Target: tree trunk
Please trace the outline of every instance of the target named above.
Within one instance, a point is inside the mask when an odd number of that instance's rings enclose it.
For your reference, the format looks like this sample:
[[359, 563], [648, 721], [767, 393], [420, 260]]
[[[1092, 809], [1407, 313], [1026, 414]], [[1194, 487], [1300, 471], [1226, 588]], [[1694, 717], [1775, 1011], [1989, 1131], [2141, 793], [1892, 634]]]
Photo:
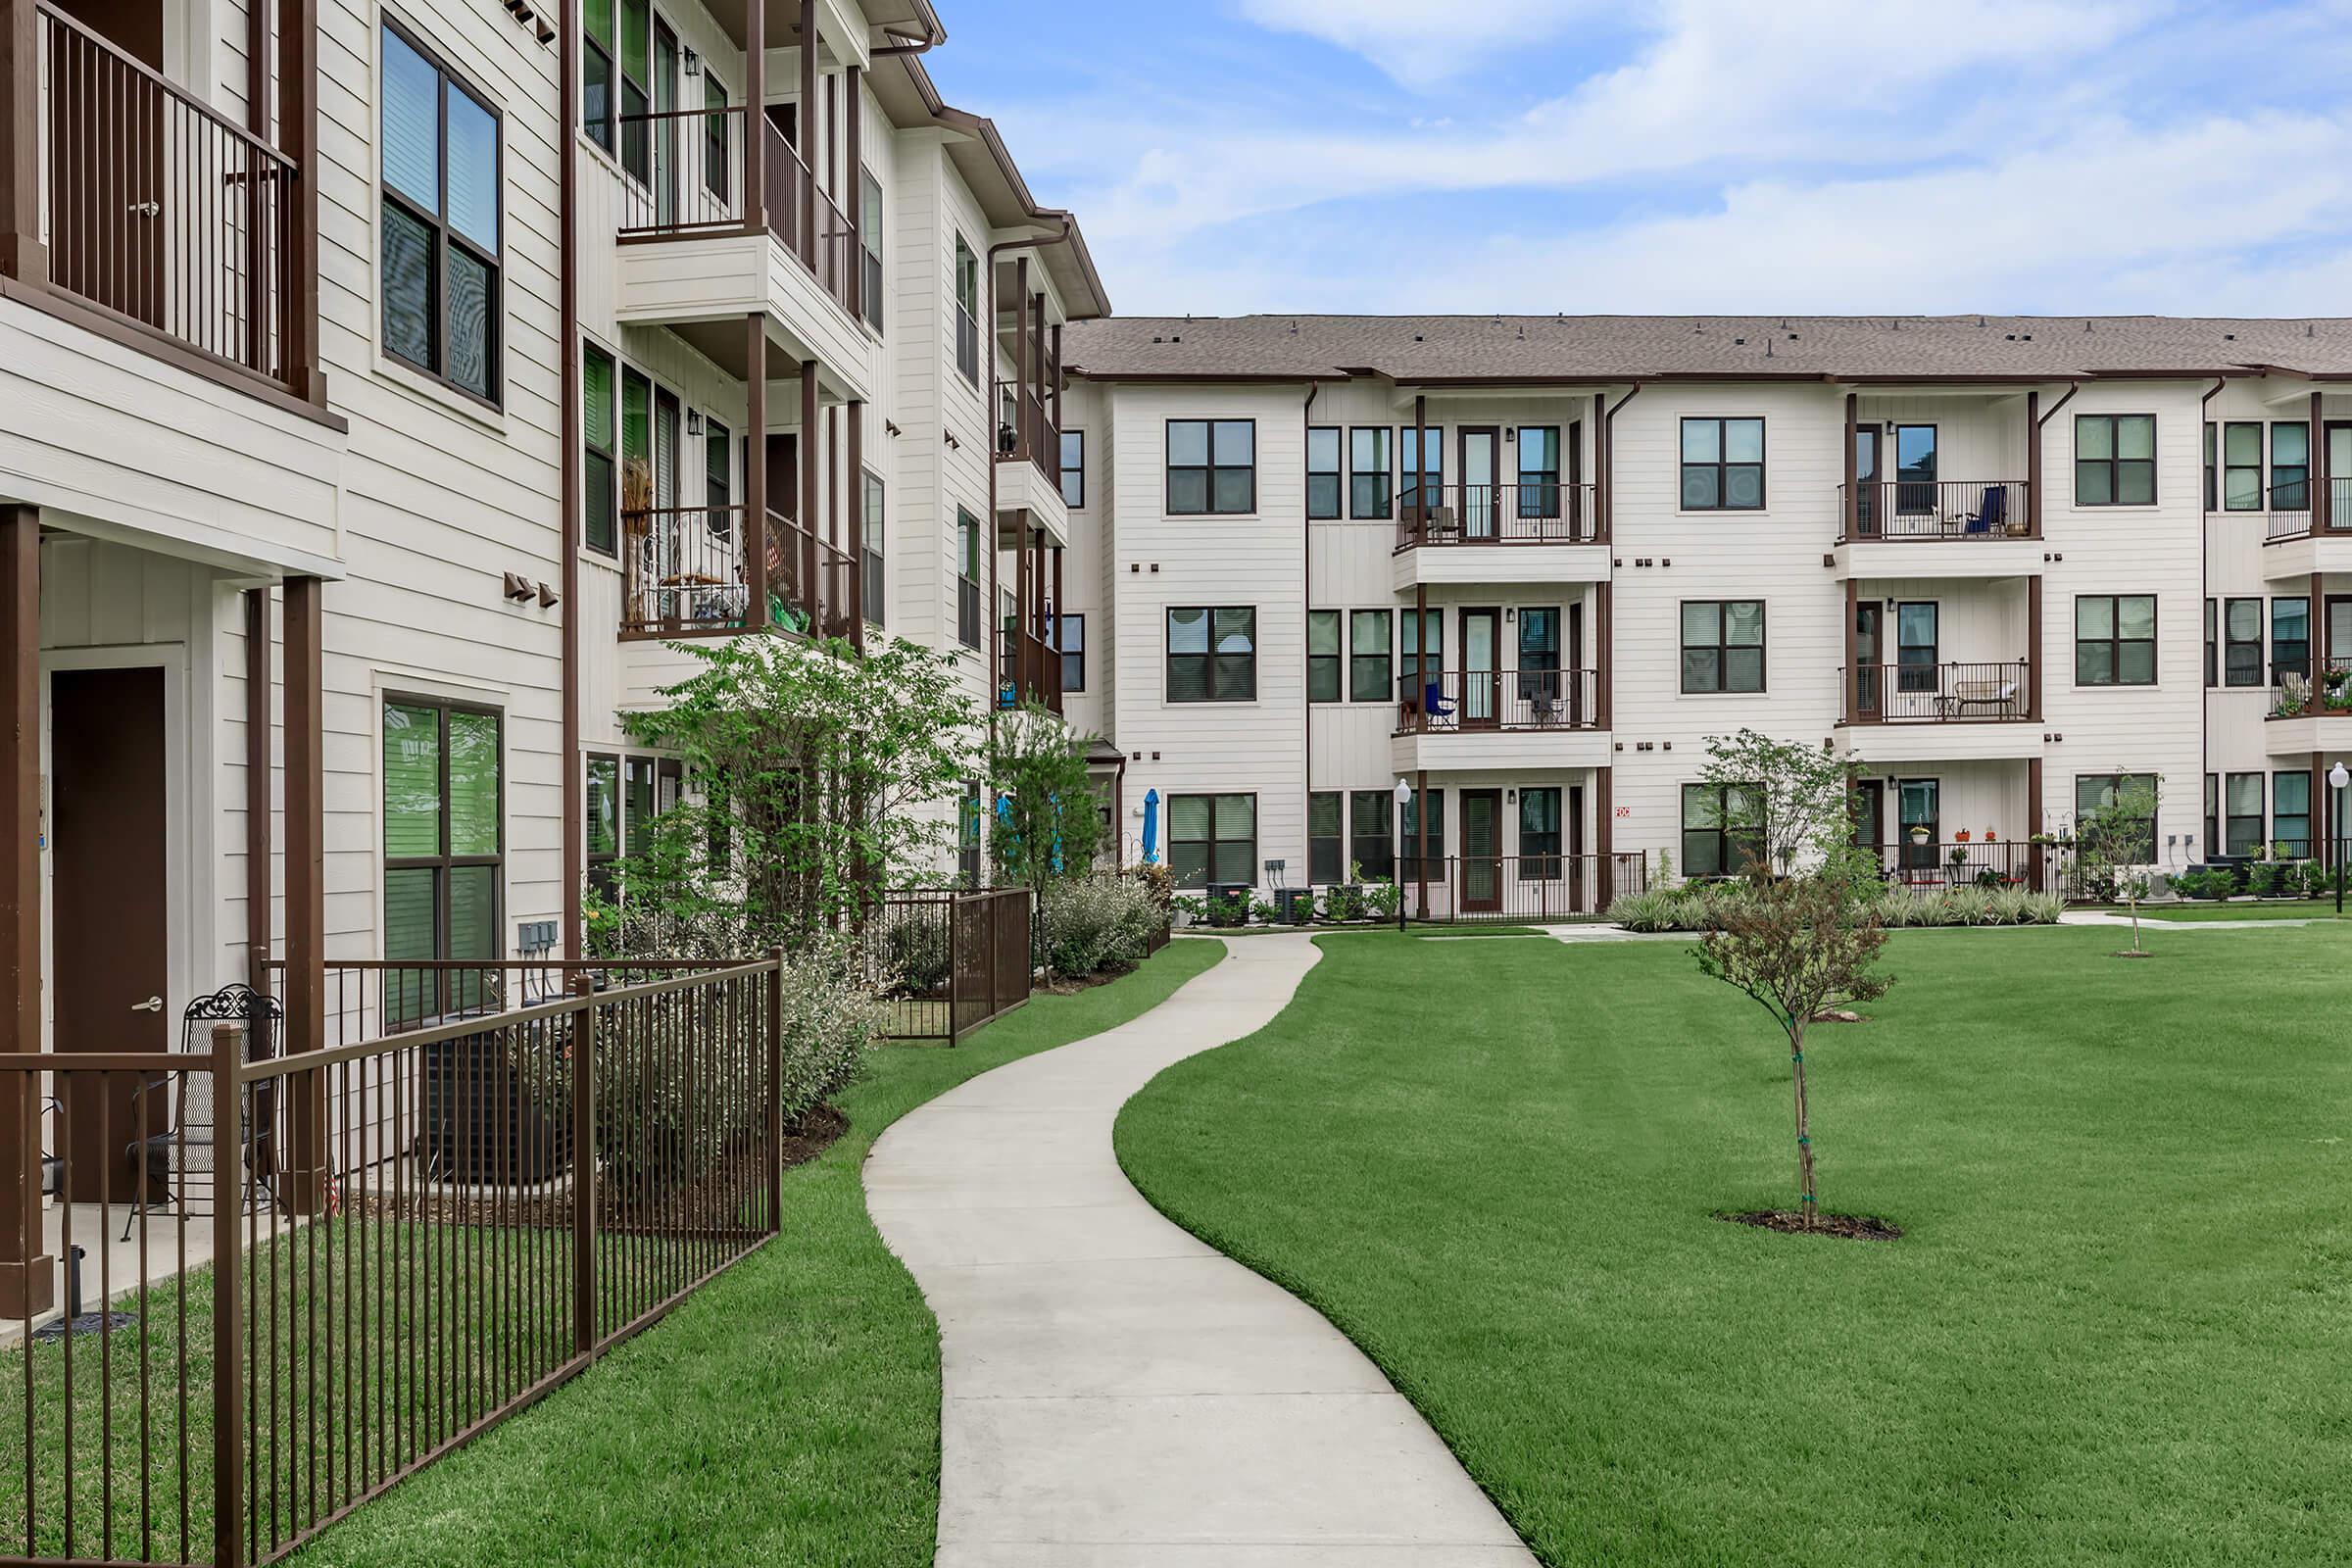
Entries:
[[1805, 1072], [1802, 1051], [1804, 1032], [1802, 1024], [1791, 1018], [1789, 1028], [1792, 1050], [1793, 1103], [1799, 1169], [1800, 1195], [1800, 1212], [1805, 1229], [1814, 1228], [1818, 1212], [1814, 1159], [1809, 1139], [1809, 1117]]

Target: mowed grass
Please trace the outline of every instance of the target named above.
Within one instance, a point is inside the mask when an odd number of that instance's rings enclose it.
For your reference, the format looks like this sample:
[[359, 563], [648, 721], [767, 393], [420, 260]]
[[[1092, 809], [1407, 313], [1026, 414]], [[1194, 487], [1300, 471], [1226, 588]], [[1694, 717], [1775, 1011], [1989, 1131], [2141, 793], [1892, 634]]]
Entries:
[[1890, 1245], [1777, 1235], [1718, 1221], [1715, 1212], [1794, 1204], [1788, 1049], [1762, 1008], [1696, 971], [1684, 944], [1435, 943], [1336, 935], [1291, 1008], [1258, 1036], [1173, 1066], [1126, 1107], [1116, 1137], [1129, 1175], [1174, 1219], [1314, 1303], [1388, 1370], [1547, 1564], [2296, 1564], [2352, 1561], [2352, 1030], [2344, 1018], [2352, 942], [2336, 928], [2153, 933], [2153, 960], [2115, 960], [2113, 929], [1897, 933], [1887, 952], [1896, 986], [1864, 1025], [1817, 1029], [1807, 1048], [1825, 1205], [1891, 1217], [1909, 1233]]
[[1122, 980], [1071, 996], [1042, 996], [957, 1046], [887, 1046], [870, 1074], [840, 1101], [852, 1130], [823, 1155], [786, 1175], [784, 1234], [544, 1401], [368, 1505], [290, 1560], [302, 1568], [417, 1565], [805, 1565], [808, 1568], [920, 1568], [933, 1560], [938, 1497], [940, 1374], [936, 1324], [916, 1287], [874, 1231], [864, 1205], [859, 1170], [872, 1140], [905, 1112], [995, 1065], [1098, 1033], [1148, 1010], [1225, 955], [1220, 944], [1179, 940]]
[[[2336, 919], [2332, 895], [2321, 900], [2243, 902], [2172, 902], [2141, 906], [2140, 919], [2176, 923], [2193, 923], [2209, 921]], [[2129, 916], [2130, 910], [2118, 906], [2108, 912]]]

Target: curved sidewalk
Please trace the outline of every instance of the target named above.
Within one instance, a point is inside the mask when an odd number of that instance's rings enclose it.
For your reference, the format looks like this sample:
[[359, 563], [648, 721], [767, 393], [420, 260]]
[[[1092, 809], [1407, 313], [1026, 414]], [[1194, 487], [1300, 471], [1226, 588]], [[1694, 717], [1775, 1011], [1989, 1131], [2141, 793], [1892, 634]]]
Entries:
[[1112, 1153], [1112, 1127], [1119, 1105], [1169, 1063], [1253, 1032], [1279, 1013], [1318, 956], [1306, 936], [1235, 939], [1227, 958], [1142, 1018], [1090, 1039], [996, 1068], [904, 1117], [878, 1141], [863, 1171], [867, 1201], [882, 1235], [917, 1279], [942, 1326], [944, 1387], [939, 1568], [1534, 1568], [1534, 1559], [1422, 1419], [1356, 1348], [1310, 1308], [1164, 1219], [1127, 1183]]

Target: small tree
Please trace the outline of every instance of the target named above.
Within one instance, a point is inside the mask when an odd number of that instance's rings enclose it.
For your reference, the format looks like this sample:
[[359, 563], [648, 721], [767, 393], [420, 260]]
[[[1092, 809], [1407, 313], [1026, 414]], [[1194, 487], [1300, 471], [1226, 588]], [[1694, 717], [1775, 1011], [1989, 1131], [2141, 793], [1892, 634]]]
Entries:
[[1854, 879], [1850, 761], [1817, 746], [1772, 738], [1744, 727], [1732, 736], [1710, 737], [1701, 780], [1724, 791], [1724, 827], [1762, 864], [1730, 869], [1787, 875], [1808, 855], [1842, 884]]
[[1089, 772], [1088, 756], [1095, 737], [1074, 732], [1057, 716], [1034, 705], [1001, 719], [988, 749], [988, 773], [1001, 804], [989, 826], [990, 851], [1001, 880], [1041, 892], [1054, 879], [1090, 872], [1102, 838], [1099, 797]]
[[2106, 888], [2129, 908], [2132, 925], [2132, 946], [2123, 956], [2148, 956], [2142, 945], [2138, 906], [2150, 889], [2144, 868], [2155, 862], [2154, 828], [2159, 804], [2160, 776], [2134, 776], [2118, 771], [2116, 787], [2104, 792], [2101, 804], [2077, 821], [2076, 848], [2078, 870], [2089, 886]]
[[1872, 1001], [1884, 996], [1892, 980], [1872, 970], [1886, 944], [1886, 933], [1868, 909], [1851, 900], [1841, 877], [1818, 871], [1791, 878], [1755, 877], [1742, 897], [1723, 902], [1695, 954], [1702, 971], [1742, 991], [1771, 1012], [1788, 1040], [1791, 1055], [1794, 1115], [1799, 1173], [1801, 1225], [1812, 1230], [1818, 1218], [1818, 1190], [1809, 1128], [1808, 1088], [1803, 1050], [1809, 1025], [1834, 998]]

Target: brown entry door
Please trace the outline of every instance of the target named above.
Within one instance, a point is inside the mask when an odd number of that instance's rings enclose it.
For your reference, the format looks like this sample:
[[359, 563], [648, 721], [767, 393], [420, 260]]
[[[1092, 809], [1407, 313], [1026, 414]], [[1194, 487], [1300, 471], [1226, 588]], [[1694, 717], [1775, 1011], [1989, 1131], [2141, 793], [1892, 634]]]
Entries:
[[[165, 672], [159, 667], [55, 671], [51, 681], [53, 983], [50, 991], [56, 1050], [62, 1054], [164, 1052], [178, 1049], [172, 1032], [179, 1009], [168, 994], [167, 840]], [[103, 1092], [93, 1083], [66, 1096], [72, 1154], [67, 1190], [74, 1201], [125, 1200], [133, 1195], [134, 1164], [126, 1151], [142, 1129], [133, 1125], [130, 1079], [111, 1074]], [[170, 1130], [161, 1102], [139, 1112], [150, 1134]]]
[[1500, 911], [1504, 869], [1502, 858], [1501, 794], [1499, 790], [1465, 790], [1461, 796], [1462, 911], [1468, 913], [1489, 913]]

